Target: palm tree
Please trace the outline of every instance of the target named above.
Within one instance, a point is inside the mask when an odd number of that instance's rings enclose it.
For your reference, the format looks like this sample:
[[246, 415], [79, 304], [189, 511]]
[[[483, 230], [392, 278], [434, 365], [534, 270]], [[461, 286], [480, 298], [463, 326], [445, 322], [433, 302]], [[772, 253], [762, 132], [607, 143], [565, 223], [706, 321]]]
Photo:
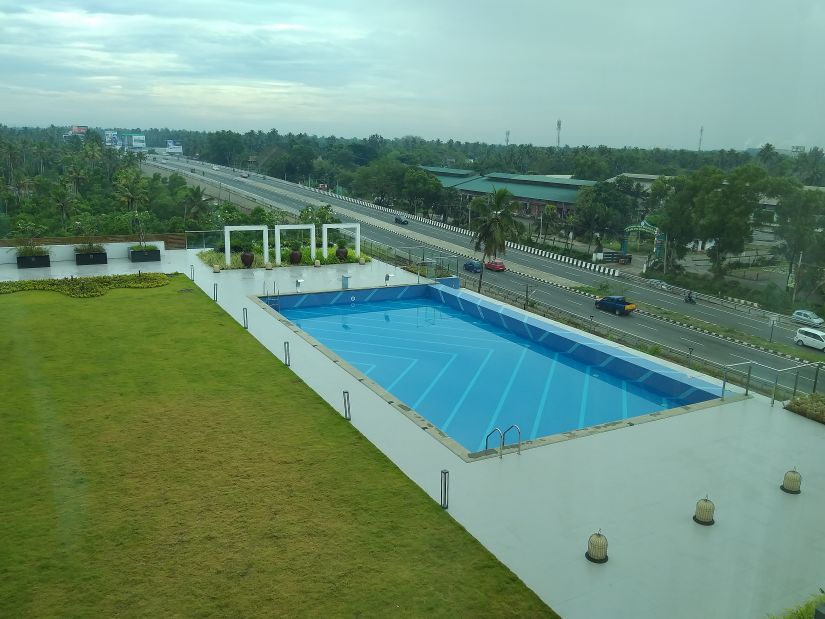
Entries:
[[185, 194], [183, 202], [184, 209], [183, 220], [184, 232], [186, 227], [187, 214], [195, 220], [204, 213], [204, 198], [205, 200], [204, 190], [199, 186], [188, 187]]
[[[483, 263], [490, 257], [496, 258], [499, 253], [504, 254], [506, 250], [506, 243], [510, 238], [518, 235], [519, 226], [513, 215], [514, 206], [512, 200], [512, 194], [506, 189], [501, 188], [495, 191], [490, 197], [484, 212], [474, 220], [474, 250], [483, 252]], [[483, 266], [479, 277], [478, 292], [480, 293], [482, 284], [484, 268]]]
[[127, 210], [137, 212], [138, 207], [148, 202], [148, 195], [146, 185], [146, 180], [136, 168], [129, 167], [121, 170], [115, 175], [115, 193], [118, 200], [125, 205]]
[[61, 216], [61, 220], [64, 231], [67, 229], [67, 222], [73, 211], [76, 202], [76, 198], [69, 189], [68, 183], [63, 182], [58, 182], [55, 186], [52, 192], [51, 197], [54, 204], [58, 209]]

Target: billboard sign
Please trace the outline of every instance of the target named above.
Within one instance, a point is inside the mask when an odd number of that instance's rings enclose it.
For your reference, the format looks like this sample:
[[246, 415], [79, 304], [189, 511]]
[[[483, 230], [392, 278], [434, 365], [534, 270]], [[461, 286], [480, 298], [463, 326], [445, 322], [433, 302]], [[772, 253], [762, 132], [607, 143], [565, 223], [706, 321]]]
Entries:
[[104, 130], [104, 142], [105, 146], [110, 147], [116, 148], [120, 146], [120, 141], [117, 134], [117, 131], [111, 130]]
[[172, 140], [167, 140], [166, 151], [167, 154], [182, 154], [183, 150], [182, 148], [182, 144], [180, 141]]
[[146, 148], [146, 144], [145, 135], [131, 135], [131, 148], [137, 149], [141, 149]]
[[88, 126], [72, 126], [69, 132], [73, 135], [84, 135], [86, 134], [88, 130]]

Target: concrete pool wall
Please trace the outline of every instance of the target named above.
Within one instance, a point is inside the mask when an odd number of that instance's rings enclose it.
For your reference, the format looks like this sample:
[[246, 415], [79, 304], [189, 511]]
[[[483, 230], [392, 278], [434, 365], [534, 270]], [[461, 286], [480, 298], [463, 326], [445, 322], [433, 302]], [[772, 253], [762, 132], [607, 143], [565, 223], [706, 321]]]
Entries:
[[[380, 397], [467, 462], [496, 455], [496, 450], [470, 451], [406, 404], [313, 337], [296, 326], [278, 311], [315, 307], [349, 305], [357, 312], [357, 305], [427, 298], [455, 309], [467, 315], [507, 331], [525, 340], [616, 376], [622, 380], [635, 383], [651, 391], [678, 402], [678, 406], [646, 414], [534, 438], [523, 442], [521, 448], [536, 447], [602, 431], [631, 426], [718, 403], [722, 391], [720, 387], [667, 365], [636, 354], [621, 346], [591, 338], [586, 334], [477, 295], [442, 284], [414, 285], [346, 290], [262, 297], [257, 302], [265, 305], [272, 314], [295, 333], [370, 388]], [[504, 448], [511, 451], [519, 446], [510, 443]]]

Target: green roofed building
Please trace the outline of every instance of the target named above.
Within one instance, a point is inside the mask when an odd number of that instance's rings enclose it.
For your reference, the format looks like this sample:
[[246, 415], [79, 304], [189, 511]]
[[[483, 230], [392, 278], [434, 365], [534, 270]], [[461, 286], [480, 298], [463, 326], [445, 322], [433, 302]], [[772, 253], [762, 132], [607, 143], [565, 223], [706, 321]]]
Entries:
[[596, 181], [574, 179], [544, 175], [532, 175], [497, 173], [490, 173], [482, 176], [471, 170], [426, 166], [420, 167], [435, 175], [444, 187], [453, 188], [462, 194], [472, 197], [491, 194], [498, 189], [506, 188], [522, 206], [524, 215], [538, 216], [547, 204], [553, 204], [560, 216], [564, 217], [574, 207], [579, 190], [583, 187], [595, 185]]

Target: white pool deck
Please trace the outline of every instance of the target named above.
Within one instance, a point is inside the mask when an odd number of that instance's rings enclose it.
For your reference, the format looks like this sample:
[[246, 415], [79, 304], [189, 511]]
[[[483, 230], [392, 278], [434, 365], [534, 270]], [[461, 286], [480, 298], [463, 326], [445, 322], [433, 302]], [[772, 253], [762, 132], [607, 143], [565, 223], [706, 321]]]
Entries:
[[[163, 262], [136, 264], [114, 259], [108, 265], [79, 267], [70, 262], [55, 262], [50, 269], [17, 270], [14, 265], [0, 265], [0, 280], [153, 271], [195, 273], [195, 282], [211, 298], [218, 282], [218, 304], [240, 323], [244, 306], [248, 309], [249, 333], [282, 360], [285, 340], [290, 342], [291, 368], [340, 413], [343, 389], [350, 392], [352, 424], [392, 460], [435, 501], [439, 501], [441, 469], [450, 471], [449, 513], [564, 618], [761, 618], [802, 602], [825, 585], [825, 426], [787, 412], [760, 396], [616, 430], [471, 463], [464, 462], [352, 376], [253, 303], [247, 296], [271, 292], [276, 281], [282, 293], [295, 291], [295, 279], [302, 279], [301, 292], [340, 289], [342, 272], [351, 272], [350, 287], [382, 286], [386, 272], [392, 273], [391, 285], [416, 282], [418, 277], [382, 263], [213, 273], [191, 251], [163, 251]], [[609, 561], [599, 566], [584, 558], [589, 535], [599, 529], [607, 536]], [[715, 525], [703, 528], [692, 521], [696, 501], [706, 495], [716, 504]], [[792, 496], [779, 490], [785, 472], [795, 466], [802, 475], [802, 494]], [[496, 596], [496, 591], [478, 591], [479, 595]]]

